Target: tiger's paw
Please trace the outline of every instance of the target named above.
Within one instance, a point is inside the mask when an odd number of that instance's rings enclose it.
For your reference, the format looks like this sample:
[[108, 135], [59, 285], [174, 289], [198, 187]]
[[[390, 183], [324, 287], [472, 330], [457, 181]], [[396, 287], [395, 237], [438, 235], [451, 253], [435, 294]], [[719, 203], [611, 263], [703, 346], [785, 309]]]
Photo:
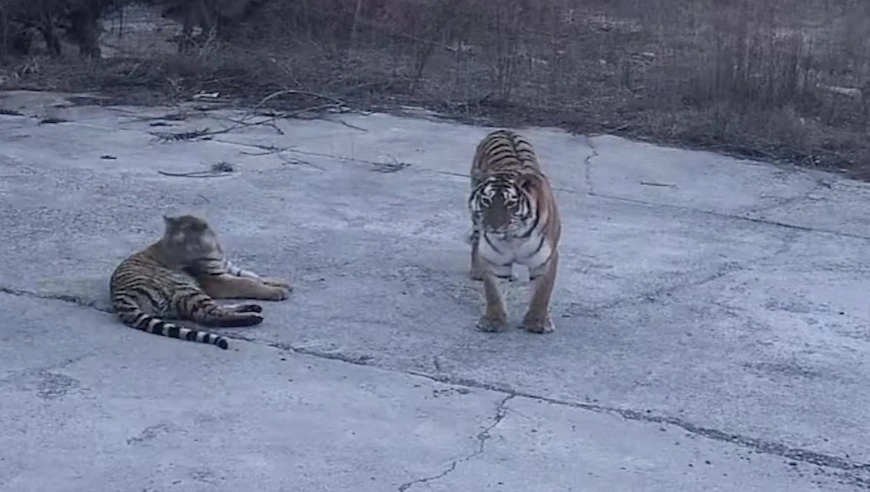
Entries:
[[507, 320], [503, 318], [497, 318], [484, 315], [479, 318], [476, 326], [478, 330], [485, 332], [505, 332], [508, 328]]
[[478, 281], [482, 281], [484, 278], [484, 274], [480, 269], [476, 269], [472, 268], [469, 273], [470, 278], [473, 280]]
[[532, 333], [544, 334], [553, 332], [555, 329], [554, 323], [549, 315], [543, 317], [535, 316], [531, 316], [527, 314], [522, 323], [522, 328]]
[[281, 301], [286, 300], [289, 296], [291, 291], [289, 289], [282, 287], [267, 285], [265, 294], [262, 298], [263, 300], [276, 301]]
[[264, 278], [259, 281], [265, 286], [266, 286], [269, 292], [266, 297], [267, 300], [277, 301], [281, 301], [289, 298], [290, 294], [293, 290], [293, 287], [285, 280], [274, 278]]

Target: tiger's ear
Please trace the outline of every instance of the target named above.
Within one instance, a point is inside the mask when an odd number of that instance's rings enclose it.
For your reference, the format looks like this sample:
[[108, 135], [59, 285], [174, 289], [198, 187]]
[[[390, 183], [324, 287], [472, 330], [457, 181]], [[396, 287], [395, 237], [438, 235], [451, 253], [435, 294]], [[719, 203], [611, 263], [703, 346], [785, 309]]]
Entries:
[[528, 174], [521, 177], [519, 181], [519, 186], [524, 190], [529, 193], [533, 192], [538, 185], [538, 176], [532, 174]]
[[164, 225], [168, 227], [173, 225], [177, 223], [177, 217], [174, 217], [163, 214], [162, 216], [164, 221]]

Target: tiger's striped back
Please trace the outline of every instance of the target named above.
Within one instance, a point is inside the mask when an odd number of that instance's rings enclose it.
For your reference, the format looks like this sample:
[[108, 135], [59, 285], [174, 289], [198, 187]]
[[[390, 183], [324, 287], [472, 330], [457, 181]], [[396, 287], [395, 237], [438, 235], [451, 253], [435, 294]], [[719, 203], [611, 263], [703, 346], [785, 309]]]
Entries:
[[525, 137], [511, 130], [502, 129], [491, 132], [477, 146], [471, 169], [472, 183], [473, 189], [486, 177], [497, 175], [504, 175], [506, 179], [527, 172], [540, 173], [540, 166], [533, 146]]
[[161, 319], [166, 316], [176, 316], [180, 313], [188, 313], [199, 318], [214, 304], [209, 296], [202, 292], [193, 276], [181, 270], [174, 270], [165, 266], [156, 258], [152, 247], [134, 254], [122, 261], [112, 274], [110, 282], [110, 292], [113, 308], [122, 322], [130, 327], [150, 333], [173, 338], [216, 345], [222, 349], [228, 349], [227, 338], [208, 332], [189, 328]]

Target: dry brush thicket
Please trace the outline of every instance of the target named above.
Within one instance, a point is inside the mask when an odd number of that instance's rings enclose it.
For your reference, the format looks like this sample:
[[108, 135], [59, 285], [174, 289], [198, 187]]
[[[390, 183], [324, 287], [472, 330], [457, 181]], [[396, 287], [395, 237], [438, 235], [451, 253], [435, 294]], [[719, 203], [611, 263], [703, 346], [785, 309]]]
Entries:
[[[185, 95], [204, 89], [258, 97], [283, 89], [301, 89], [361, 103], [419, 103], [463, 117], [488, 116], [507, 124], [552, 124], [582, 131], [605, 131], [739, 153], [755, 157], [785, 158], [805, 164], [846, 169], [870, 179], [870, 141], [865, 137], [870, 127], [870, 2], [861, 0], [458, 0], [192, 0], [222, 12], [199, 37], [200, 44], [182, 54], [172, 51], [130, 53], [69, 77], [96, 87], [138, 86]], [[164, 6], [181, 0], [151, 0]]]

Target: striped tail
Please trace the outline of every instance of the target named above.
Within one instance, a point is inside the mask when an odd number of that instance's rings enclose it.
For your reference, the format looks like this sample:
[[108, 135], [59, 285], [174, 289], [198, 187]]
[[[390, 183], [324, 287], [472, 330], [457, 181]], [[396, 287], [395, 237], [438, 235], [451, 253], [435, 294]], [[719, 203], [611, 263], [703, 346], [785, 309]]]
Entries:
[[166, 337], [215, 345], [224, 350], [228, 349], [228, 338], [207, 332], [188, 328], [166, 321], [142, 311], [135, 301], [125, 296], [117, 296], [113, 299], [116, 312], [122, 322], [126, 325], [139, 330]]

